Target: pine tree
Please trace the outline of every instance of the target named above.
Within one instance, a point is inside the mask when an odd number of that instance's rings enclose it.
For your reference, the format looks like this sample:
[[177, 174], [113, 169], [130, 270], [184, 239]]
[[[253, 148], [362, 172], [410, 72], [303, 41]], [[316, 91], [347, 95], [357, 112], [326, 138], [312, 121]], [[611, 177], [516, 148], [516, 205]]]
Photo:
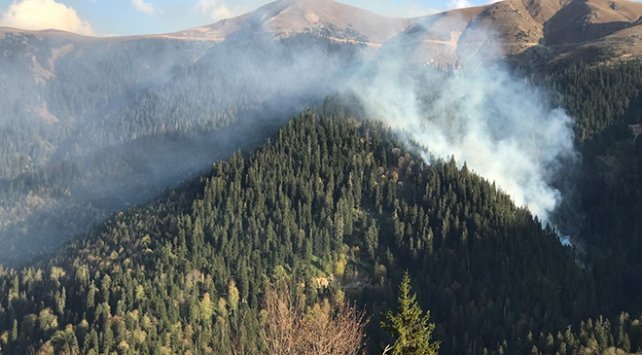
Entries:
[[405, 272], [401, 283], [399, 287], [398, 304], [399, 309], [398, 313], [394, 314], [390, 311], [386, 313], [384, 321], [382, 321], [381, 326], [384, 330], [388, 331], [395, 341], [391, 348], [393, 355], [411, 354], [416, 355], [433, 355], [438, 353], [440, 344], [439, 341], [431, 341], [432, 335], [435, 328], [435, 324], [430, 322], [430, 311], [424, 312], [420, 307], [417, 302], [415, 294], [411, 294], [411, 281], [407, 271]]

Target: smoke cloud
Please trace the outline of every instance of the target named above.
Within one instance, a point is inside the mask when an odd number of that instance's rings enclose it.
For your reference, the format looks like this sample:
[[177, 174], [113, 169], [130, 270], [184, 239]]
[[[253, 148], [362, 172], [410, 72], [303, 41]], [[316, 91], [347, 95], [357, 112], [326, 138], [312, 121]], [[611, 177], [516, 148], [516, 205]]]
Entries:
[[[527, 81], [512, 74], [502, 59], [503, 55], [497, 38], [490, 29], [477, 28], [457, 50], [458, 64], [446, 72], [426, 63], [433, 59], [425, 56], [424, 63], [417, 62], [415, 57], [399, 49], [391, 49], [365, 67], [362, 74], [351, 83], [351, 90], [362, 102], [370, 116], [398, 129], [403, 137], [428, 149], [431, 156], [425, 160], [454, 158], [460, 164], [464, 164], [483, 177], [496, 183], [498, 187], [511, 196], [517, 205], [526, 207], [544, 222], [550, 222], [550, 215], [560, 203], [561, 194], [552, 184], [563, 161], [574, 158], [572, 119], [562, 110], [553, 108], [543, 93]], [[445, 28], [462, 27], [454, 24]], [[402, 45], [395, 48], [408, 48]]]
[[[255, 146], [277, 129], [286, 119], [338, 92], [357, 97], [369, 116], [399, 130], [401, 138], [428, 148], [425, 160], [453, 158], [495, 183], [520, 204], [547, 222], [561, 199], [560, 193], [552, 184], [562, 160], [574, 157], [571, 120], [563, 111], [552, 108], [541, 91], [512, 73], [501, 61], [502, 53], [491, 31], [480, 29], [457, 38], [450, 31], [431, 43], [428, 50], [406, 35], [377, 49], [350, 41], [329, 41], [317, 32], [275, 39], [263, 25], [265, 11], [253, 16], [221, 42], [187, 41], [164, 38], [104, 39], [81, 40], [65, 38], [43, 42], [34, 34], [10, 34], [0, 39], [10, 55], [0, 58], [0, 94], [0, 241], [7, 247], [0, 250], [0, 263], [18, 263], [51, 250], [106, 219], [110, 213], [137, 205], [209, 169], [213, 160], [222, 159], [235, 150]], [[432, 65], [444, 59], [452, 64], [455, 57], [458, 65], [445, 71]], [[440, 27], [462, 29], [468, 27], [455, 23]], [[50, 0], [23, 0], [37, 2], [54, 2]], [[339, 31], [333, 37], [345, 35]]]
[[290, 118], [336, 92], [345, 76], [344, 70], [357, 67], [358, 47], [350, 45], [333, 45], [314, 37], [276, 39], [270, 36], [252, 36], [240, 31], [233, 40], [215, 44], [167, 39], [143, 38], [132, 40], [97, 39], [78, 41], [74, 38], [41, 43], [37, 34], [10, 34], [1, 39], [12, 55], [0, 59], [0, 76], [6, 79], [0, 84], [0, 204], [0, 240], [6, 247], [0, 250], [0, 264], [16, 264], [52, 251], [66, 240], [83, 235], [91, 226], [98, 225], [113, 212], [126, 209], [149, 200], [189, 179], [208, 172], [213, 161], [227, 158], [234, 150], [256, 147]]

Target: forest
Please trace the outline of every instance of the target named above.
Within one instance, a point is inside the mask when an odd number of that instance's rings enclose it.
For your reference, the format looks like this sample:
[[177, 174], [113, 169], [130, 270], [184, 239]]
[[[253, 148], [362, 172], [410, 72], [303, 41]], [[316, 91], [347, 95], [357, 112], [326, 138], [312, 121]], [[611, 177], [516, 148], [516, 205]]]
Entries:
[[[625, 294], [607, 295], [598, 274], [616, 272], [617, 265], [587, 265], [576, 261], [592, 254], [561, 245], [555, 231], [512, 203], [507, 195], [453, 160], [427, 164], [416, 155], [416, 148], [401, 144], [393, 131], [376, 123], [359, 119], [346, 107], [329, 98], [321, 108], [308, 110], [290, 122], [256, 151], [235, 153], [229, 160], [216, 162], [209, 174], [189, 182], [151, 202], [113, 215], [105, 224], [84, 237], [70, 242], [53, 255], [21, 269], [0, 269], [0, 344], [6, 353], [218, 353], [270, 353], [266, 339], [266, 291], [277, 281], [287, 279], [303, 310], [330, 299], [333, 304], [354, 304], [368, 315], [365, 346], [372, 353], [381, 352], [392, 340], [379, 325], [384, 312], [395, 308], [398, 285], [407, 269], [418, 301], [435, 324], [434, 335], [443, 353], [575, 353], [581, 349], [603, 350], [613, 346], [630, 351], [642, 351], [640, 319], [615, 312]], [[597, 317], [601, 311], [613, 321]]]
[[[252, 354], [275, 353], [274, 315], [285, 309], [292, 318], [325, 320], [329, 329], [350, 320], [359, 341], [350, 348], [378, 354], [396, 342], [385, 323], [396, 309], [401, 284], [411, 289], [442, 354], [577, 354], [642, 352], [642, 141], [634, 136], [630, 126], [642, 123], [642, 62], [602, 65], [585, 63], [549, 68], [528, 78], [551, 92], [551, 99], [575, 118], [575, 135], [580, 157], [555, 183], [565, 198], [549, 225], [544, 225], [526, 209], [515, 206], [508, 195], [454, 159], [426, 162], [424, 149], [405, 142], [390, 128], [364, 118], [349, 99], [330, 98], [290, 120], [283, 116], [261, 129], [270, 138], [258, 137], [236, 153], [220, 139], [236, 126], [237, 118], [262, 111], [271, 117], [281, 112], [255, 98], [225, 104], [224, 83], [192, 100], [212, 102], [199, 112], [189, 100], [190, 79], [209, 72], [204, 62], [172, 72], [172, 90], [139, 91], [133, 102], [101, 124], [118, 126], [110, 132], [129, 132], [132, 136], [101, 136], [104, 126], [80, 127], [94, 133], [84, 138], [107, 147], [112, 141], [131, 140], [119, 153], [90, 153], [86, 170], [69, 158], [53, 165], [14, 157], [20, 155], [51, 159], [51, 142], [65, 146], [66, 158], [87, 153], [79, 142], [69, 142], [73, 121], [58, 131], [43, 131], [29, 123], [0, 131], [0, 216], [25, 216], [56, 198], [68, 203], [70, 194], [94, 193], [97, 197], [88, 205], [72, 206], [61, 220], [44, 214], [32, 217], [43, 221], [41, 234], [58, 225], [75, 238], [50, 255], [43, 255], [22, 267], [0, 266], [0, 353], [15, 354]], [[162, 181], [145, 190], [150, 167], [142, 163], [149, 156], [127, 157], [128, 147], [142, 147], [158, 158], [181, 147], [198, 148], [199, 159], [218, 160], [207, 173], [182, 166], [184, 185], [162, 192]], [[109, 201], [109, 191], [123, 187], [96, 183], [124, 165], [141, 181], [125, 185], [145, 197], [136, 201]], [[76, 102], [65, 102], [65, 94], [76, 87], [51, 87], [46, 95], [60, 94], [50, 111], [62, 113], [86, 106], [100, 107], [110, 84], [100, 87]], [[88, 234], [72, 228], [79, 219], [97, 224]], [[570, 235], [571, 246], [560, 244], [560, 234]], [[21, 229], [3, 225], [20, 240]], [[155, 166], [172, 170], [175, 159]], [[37, 135], [38, 145], [20, 146]], [[254, 121], [239, 133], [258, 129]], [[316, 346], [302, 333], [301, 343]], [[163, 122], [151, 122], [148, 117], [165, 117]], [[213, 110], [227, 105], [241, 110]], [[113, 206], [127, 206], [112, 214]]]
[[630, 126], [642, 123], [642, 62], [632, 62], [610, 66], [587, 65], [573, 65], [548, 75], [546, 79], [555, 89], [559, 101], [576, 119], [576, 137], [581, 156], [581, 162], [575, 173], [569, 178], [575, 186], [567, 190], [567, 200], [560, 210], [560, 225], [567, 225], [578, 237], [578, 248], [582, 249], [583, 258], [590, 267], [601, 292], [602, 306], [612, 314], [621, 311], [642, 312], [642, 260], [641, 226], [642, 206], [642, 140], [635, 137]]
[[[0, 261], [12, 266], [20, 266], [27, 260], [57, 248], [65, 241], [86, 233], [91, 226], [102, 223], [110, 214], [152, 199], [168, 188], [205, 173], [213, 161], [229, 157], [235, 150], [255, 147], [281, 127], [291, 115], [295, 115], [311, 104], [322, 102], [330, 87], [338, 82], [339, 61], [349, 68], [354, 62], [358, 47], [332, 44], [313, 37], [286, 39], [277, 43], [265, 41], [227, 43], [213, 46], [196, 42], [156, 39], [71, 42], [56, 37], [45, 40], [30, 34], [4, 35], [2, 42], [6, 57], [2, 58], [0, 92], [0, 239], [7, 241], [8, 248], [0, 250]], [[40, 79], [25, 62], [50, 70], [50, 77]], [[51, 63], [51, 53], [70, 46], [75, 50]]]

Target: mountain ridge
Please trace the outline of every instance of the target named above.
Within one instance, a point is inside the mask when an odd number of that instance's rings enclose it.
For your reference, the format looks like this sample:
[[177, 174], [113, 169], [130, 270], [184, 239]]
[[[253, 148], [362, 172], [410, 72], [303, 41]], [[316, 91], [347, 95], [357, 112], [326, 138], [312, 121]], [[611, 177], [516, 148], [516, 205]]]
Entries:
[[[445, 13], [427, 16], [417, 22], [415, 26], [424, 30], [414, 34], [414, 43], [418, 43], [417, 52], [432, 53], [436, 50], [429, 42], [435, 39], [435, 33], [442, 35], [444, 31], [457, 35], [444, 56], [452, 62], [458, 59], [457, 53], [461, 47], [482, 45], [486, 40], [500, 48], [503, 55], [519, 62], [530, 66], [553, 62], [563, 59], [573, 59], [582, 56], [583, 60], [597, 59], [602, 51], [613, 52], [612, 60], [638, 58], [642, 57], [642, 28], [639, 23], [642, 16], [642, 4], [624, 0], [506, 0], [479, 7], [453, 10]], [[444, 25], [442, 18], [450, 19]]]
[[225, 19], [210, 25], [201, 26], [167, 35], [171, 37], [194, 39], [206, 39], [216, 41], [222, 41], [239, 31], [244, 31], [254, 35], [264, 33], [270, 33], [277, 37], [288, 37], [293, 34], [319, 31], [328, 26], [341, 31], [338, 39], [346, 40], [374, 45], [380, 45], [391, 38], [408, 25], [409, 20], [382, 16], [369, 11], [330, 0], [315, 1], [309, 0], [279, 0], [262, 6], [256, 10], [233, 18]]
[[23, 32], [31, 35], [67, 37], [71, 40], [130, 40], [161, 39], [217, 43], [263, 37], [283, 39], [299, 35], [310, 35], [334, 42], [361, 45], [378, 48], [405, 42], [404, 46], [415, 46], [414, 51], [423, 61], [455, 65], [461, 60], [460, 49], [468, 46], [479, 47], [490, 43], [501, 49], [501, 53], [523, 64], [532, 65], [589, 56], [596, 59], [606, 51], [613, 53], [611, 60], [625, 60], [642, 57], [642, 3], [626, 0], [505, 0], [486, 5], [451, 10], [421, 17], [399, 18], [383, 16], [370, 11], [331, 0], [280, 0], [266, 4], [251, 12], [206, 25], [171, 33], [114, 37], [87, 37], [56, 30], [28, 31], [0, 27], [0, 34]]
[[309, 35], [337, 43], [363, 45], [374, 49], [398, 46], [413, 47], [412, 51], [419, 61], [455, 66], [466, 56], [467, 48], [480, 48], [487, 45], [500, 49], [498, 55], [505, 55], [520, 65], [533, 66], [564, 60], [601, 58], [606, 52], [613, 53], [608, 60], [627, 60], [642, 57], [642, 3], [625, 0], [506, 0], [480, 6], [450, 10], [422, 17], [400, 18], [386, 17], [370, 11], [331, 0], [316, 1], [308, 0], [280, 0], [266, 4], [251, 12], [206, 25], [171, 33], [114, 37], [88, 37], [55, 30], [34, 31], [0, 28], [0, 34], [20, 32], [43, 37], [64, 37], [70, 40], [109, 41], [158, 39], [186, 41], [199, 41], [212, 44], [257, 38], [273, 38], [282, 39], [303, 35]]

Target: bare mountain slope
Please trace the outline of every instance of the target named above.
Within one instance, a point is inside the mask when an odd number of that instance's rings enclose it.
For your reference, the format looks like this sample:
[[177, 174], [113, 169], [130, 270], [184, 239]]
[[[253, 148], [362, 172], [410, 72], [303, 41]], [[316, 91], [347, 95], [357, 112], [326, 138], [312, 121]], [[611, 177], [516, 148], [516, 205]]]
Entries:
[[610, 60], [635, 57], [642, 58], [642, 26], [640, 20], [642, 16], [642, 3], [619, 0], [574, 0], [562, 9], [545, 24], [545, 45], [555, 48], [560, 57], [578, 58], [586, 55], [591, 52], [608, 53]]
[[[341, 43], [363, 44], [376, 48], [385, 44], [390, 48], [401, 48], [422, 61], [447, 65], [455, 65], [474, 53], [488, 49], [494, 53], [503, 53], [523, 65], [534, 65], [564, 59], [578, 59], [589, 60], [593, 57], [608, 54], [615, 59], [642, 58], [642, 3], [624, 0], [506, 0], [483, 6], [456, 10], [419, 18], [407, 19], [389, 18], [331, 0], [277, 0], [249, 13], [212, 24], [169, 34], [108, 39], [112, 42], [157, 38], [187, 41], [202, 41], [212, 43], [246, 40], [259, 37], [287, 38], [297, 35], [310, 35]], [[37, 35], [45, 38], [64, 37], [60, 31], [42, 31]], [[0, 37], [4, 36], [8, 30], [0, 30]]]
[[332, 0], [280, 0], [268, 4], [250, 13], [234, 18], [223, 20], [212, 25], [195, 28], [170, 35], [181, 38], [198, 39], [221, 41], [234, 36], [250, 36], [269, 35], [281, 37], [287, 37], [295, 34], [308, 33], [320, 35], [335, 40], [369, 44], [376, 46], [381, 44], [400, 32], [409, 24], [408, 20], [384, 17], [365, 10], [342, 4]]
[[395, 50], [400, 50], [413, 57], [417, 61], [422, 61], [437, 65], [451, 65], [457, 62], [457, 50], [460, 37], [470, 24], [471, 20], [478, 17], [485, 7], [475, 7], [455, 10], [425, 17], [418, 19], [397, 37], [387, 43], [386, 49]]
[[546, 24], [546, 43], [553, 45], [571, 46], [576, 43], [594, 42], [635, 25], [642, 15], [642, 3], [635, 3], [627, 1], [615, 1], [593, 0], [586, 1], [576, 0], [556, 13]]
[[492, 53], [502, 53], [523, 64], [531, 65], [565, 59], [581, 58], [586, 61], [609, 52], [613, 59], [637, 57], [642, 59], [642, 3], [623, 0], [506, 0], [484, 6], [454, 10], [418, 19], [410, 27], [391, 42], [391, 46], [404, 46], [410, 49], [424, 61], [455, 65], [470, 55], [488, 49]]

